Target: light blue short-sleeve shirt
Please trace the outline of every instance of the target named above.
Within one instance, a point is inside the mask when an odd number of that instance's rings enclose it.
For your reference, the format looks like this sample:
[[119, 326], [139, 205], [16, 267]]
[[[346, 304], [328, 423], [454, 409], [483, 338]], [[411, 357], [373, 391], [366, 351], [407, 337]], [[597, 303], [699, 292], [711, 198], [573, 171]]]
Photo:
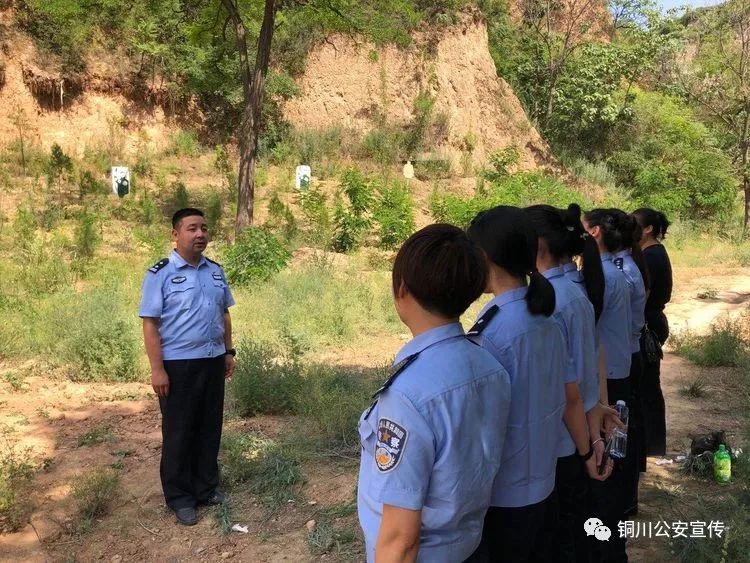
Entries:
[[139, 317], [160, 318], [159, 332], [164, 360], [176, 360], [210, 358], [222, 355], [226, 352], [224, 340], [224, 312], [235, 303], [221, 266], [203, 256], [197, 267], [189, 264], [176, 251], [172, 251], [167, 262], [159, 262], [148, 270], [143, 281]]
[[[595, 327], [595, 316], [593, 306], [579, 287], [565, 275], [565, 269], [561, 266], [542, 272], [555, 289], [556, 305], [553, 317], [558, 323], [564, 335], [570, 364], [566, 374], [566, 383], [577, 382], [586, 413], [599, 401], [599, 387]], [[558, 452], [559, 457], [573, 455], [576, 450], [575, 443], [566, 426], [563, 425]]]
[[362, 447], [358, 487], [358, 516], [365, 538], [368, 563], [375, 560], [374, 551], [385, 504], [412, 510], [421, 510], [422, 523], [418, 561], [444, 563], [463, 561], [473, 553], [480, 543], [485, 513], [489, 507], [493, 481], [500, 465], [510, 401], [510, 384], [508, 374], [489, 353], [467, 339], [460, 324], [450, 323], [421, 334], [405, 345], [396, 357], [396, 365], [405, 360], [409, 362], [360, 419], [359, 430]]
[[631, 338], [631, 352], [636, 353], [640, 351], [640, 338], [641, 332], [645, 324], [645, 307], [647, 298], [644, 281], [640, 271], [637, 265], [633, 259], [630, 250], [624, 250], [614, 255], [614, 263], [624, 274], [629, 288], [632, 323]]
[[601, 258], [605, 281], [605, 288], [602, 313], [597, 324], [597, 333], [599, 344], [604, 349], [607, 375], [607, 379], [623, 379], [629, 376], [632, 357], [631, 335], [632, 325], [632, 316], [630, 302], [630, 293], [626, 278], [613, 262], [612, 253], [602, 253]]
[[487, 304], [480, 315], [493, 306], [500, 308], [478, 337], [477, 342], [491, 353], [509, 373], [511, 384], [511, 404], [507, 432], [500, 469], [493, 485], [492, 506], [503, 507], [522, 507], [541, 502], [549, 496], [554, 488], [559, 436], [562, 431], [565, 400], [565, 369], [569, 362], [562, 331], [554, 318], [529, 313], [525, 299], [527, 288], [523, 287], [498, 295]]

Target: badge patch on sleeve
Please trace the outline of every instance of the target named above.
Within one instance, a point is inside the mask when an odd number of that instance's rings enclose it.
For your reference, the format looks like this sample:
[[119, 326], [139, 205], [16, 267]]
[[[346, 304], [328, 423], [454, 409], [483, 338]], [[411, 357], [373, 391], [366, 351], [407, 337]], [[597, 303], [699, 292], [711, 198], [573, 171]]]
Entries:
[[395, 468], [398, 464], [401, 458], [408, 435], [408, 431], [403, 427], [396, 423], [386, 418], [381, 418], [378, 423], [377, 438], [375, 449], [375, 459], [377, 467], [380, 472], [388, 472]]

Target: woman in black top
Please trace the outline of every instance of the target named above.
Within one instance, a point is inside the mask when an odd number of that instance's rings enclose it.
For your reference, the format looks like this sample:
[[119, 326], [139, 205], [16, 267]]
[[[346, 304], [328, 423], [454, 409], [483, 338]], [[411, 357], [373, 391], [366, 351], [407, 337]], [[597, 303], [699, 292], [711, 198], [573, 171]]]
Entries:
[[[671, 265], [667, 252], [661, 242], [666, 235], [670, 223], [663, 213], [647, 208], [640, 208], [633, 213], [643, 231], [640, 243], [646, 262], [650, 278], [650, 288], [645, 309], [646, 326], [655, 333], [662, 345], [667, 340], [669, 333], [668, 320], [664, 313], [664, 308], [671, 298], [673, 281]], [[648, 362], [644, 356], [642, 391], [647, 448], [647, 456], [661, 456], [666, 454], [665, 404], [660, 384], [660, 361]]]

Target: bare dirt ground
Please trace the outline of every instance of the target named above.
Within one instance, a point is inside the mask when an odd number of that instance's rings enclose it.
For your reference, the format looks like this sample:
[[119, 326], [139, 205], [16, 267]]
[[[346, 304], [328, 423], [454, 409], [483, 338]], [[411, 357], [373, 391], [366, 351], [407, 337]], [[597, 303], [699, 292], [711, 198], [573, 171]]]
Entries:
[[[306, 482], [298, 499], [270, 515], [252, 496], [231, 499], [234, 521], [249, 527], [249, 533], [221, 535], [211, 511], [205, 510], [198, 525], [188, 529], [175, 524], [173, 517], [164, 507], [159, 484], [160, 422], [158, 407], [147, 384], [81, 384], [45, 375], [28, 376], [14, 386], [0, 377], [0, 437], [19, 451], [28, 447], [33, 458], [45, 461], [46, 468], [37, 473], [30, 496], [33, 508], [30, 524], [17, 533], [0, 535], [0, 561], [196, 561], [226, 559], [257, 562], [341, 560], [358, 558], [332, 553], [314, 557], [308, 548], [306, 523], [323, 508], [354, 499], [356, 462], [319, 463], [304, 467]], [[688, 450], [691, 435], [724, 428], [731, 435], [740, 431], [738, 382], [725, 370], [699, 368], [668, 353], [661, 370], [668, 415], [668, 458]], [[719, 314], [745, 309], [750, 295], [750, 271], [739, 269], [720, 273], [676, 271], [679, 287], [668, 312], [675, 327], [684, 321], [698, 331]], [[69, 496], [71, 480], [83, 471], [111, 463], [123, 467], [119, 498], [110, 514], [95, 522], [91, 530], [82, 536], [69, 533], [75, 507]], [[656, 521], [668, 510], [664, 489], [716, 486], [691, 480], [681, 475], [677, 464], [657, 466], [652, 458], [642, 486], [640, 519]], [[374, 342], [365, 350], [347, 349], [325, 355], [327, 360], [359, 365], [388, 362], [404, 339], [391, 336]], [[675, 560], [665, 539], [655, 538], [631, 542], [630, 553], [633, 561]], [[259, 417], [245, 420], [228, 420], [225, 426], [272, 438], [288, 421], [278, 417]], [[678, 390], [700, 376], [709, 381], [709, 393], [705, 398], [687, 399]], [[80, 445], [81, 437], [93, 431], [104, 438], [99, 444]], [[0, 373], [23, 373], [29, 366], [0, 364]], [[710, 282], [717, 290], [709, 299], [697, 297]], [[349, 515], [348, 522], [354, 526], [356, 516]]]

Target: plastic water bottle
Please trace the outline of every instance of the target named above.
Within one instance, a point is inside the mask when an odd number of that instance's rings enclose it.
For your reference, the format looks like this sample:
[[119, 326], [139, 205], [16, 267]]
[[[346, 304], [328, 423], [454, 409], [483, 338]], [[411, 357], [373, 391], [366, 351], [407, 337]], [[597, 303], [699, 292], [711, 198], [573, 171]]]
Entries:
[[624, 459], [627, 451], [627, 438], [628, 416], [629, 411], [624, 400], [618, 400], [615, 407], [619, 418], [625, 426], [624, 431], [617, 426], [614, 430], [611, 438], [612, 444], [610, 451], [610, 457], [617, 459]]
[[731, 457], [724, 444], [720, 444], [719, 448], [714, 455], [714, 477], [716, 482], [722, 484], [729, 483], [731, 476]]

